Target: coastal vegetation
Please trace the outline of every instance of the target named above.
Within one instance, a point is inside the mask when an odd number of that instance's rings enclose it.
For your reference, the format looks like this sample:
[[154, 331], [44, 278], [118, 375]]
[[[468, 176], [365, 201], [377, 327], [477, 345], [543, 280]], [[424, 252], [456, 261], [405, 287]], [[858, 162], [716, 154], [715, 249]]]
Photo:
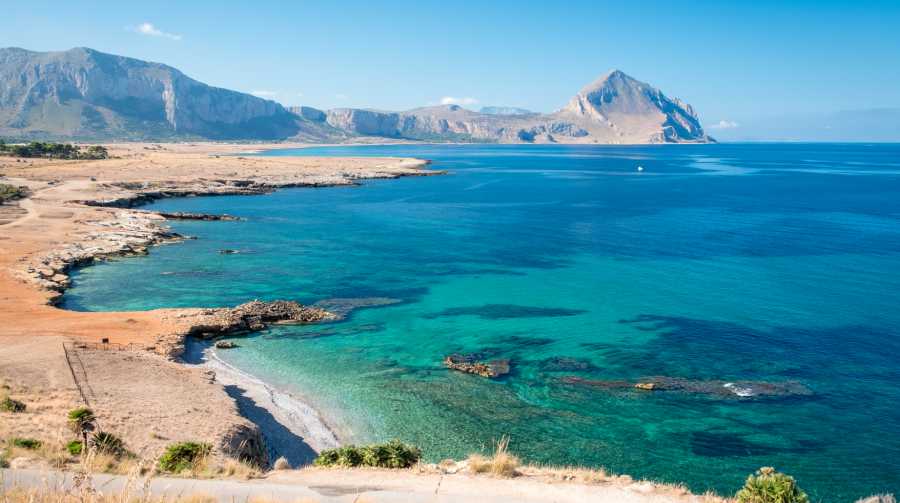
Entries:
[[0, 203], [12, 198], [20, 196], [24, 191], [25, 187], [18, 186], [7, 184], [0, 184]]
[[377, 443], [359, 447], [354, 445], [348, 445], [333, 449], [323, 450], [312, 464], [317, 467], [330, 467], [334, 466], [351, 467], [372, 467], [395, 468], [405, 468], [417, 463], [422, 459], [422, 451], [420, 447], [415, 445], [407, 445], [398, 440], [392, 440], [385, 443]]
[[739, 503], [808, 503], [808, 496], [799, 489], [793, 477], [774, 472], [774, 467], [764, 467], [756, 472], [756, 476], [750, 474], [743, 489], [737, 493], [736, 498]]
[[95, 434], [92, 439], [96, 448], [102, 453], [116, 455], [124, 452], [124, 444], [121, 438], [109, 433], [104, 432], [100, 432]]
[[38, 448], [42, 445], [42, 441], [31, 438], [14, 438], [9, 441], [9, 446], [20, 447], [33, 450]]
[[90, 160], [105, 159], [110, 158], [106, 148], [98, 145], [89, 147], [83, 152], [80, 146], [66, 143], [49, 143], [33, 141], [25, 145], [7, 145], [4, 140], [0, 139], [0, 153], [5, 153], [12, 156], [25, 158], [76, 159]]
[[160, 469], [175, 473], [179, 473], [192, 468], [199, 462], [207, 457], [212, 452], [212, 445], [208, 443], [187, 441], [170, 445], [166, 449], [164, 454], [160, 459]]
[[25, 412], [26, 406], [23, 402], [6, 397], [2, 402], [2, 410], [5, 412], [9, 412], [13, 413], [20, 412]]

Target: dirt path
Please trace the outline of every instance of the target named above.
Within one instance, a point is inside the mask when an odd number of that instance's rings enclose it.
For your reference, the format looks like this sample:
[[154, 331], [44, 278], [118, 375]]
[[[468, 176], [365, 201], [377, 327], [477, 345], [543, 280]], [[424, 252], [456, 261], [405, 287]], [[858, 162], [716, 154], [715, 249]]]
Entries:
[[[646, 492], [637, 484], [625, 487], [535, 483], [525, 480], [506, 480], [483, 477], [418, 475], [406, 470], [345, 470], [325, 469], [277, 472], [266, 479], [248, 481], [159, 478], [153, 480], [151, 486], [154, 497], [164, 494], [171, 495], [190, 492], [214, 495], [223, 503], [231, 501], [250, 501], [254, 498], [269, 498], [275, 501], [292, 502], [304, 500], [326, 503], [349, 503], [365, 501], [381, 503], [424, 503], [428, 502], [449, 503], [540, 503], [544, 502], [573, 503], [660, 503], [701, 501], [697, 496], [673, 496]], [[4, 486], [9, 487], [15, 479], [26, 485], [40, 485], [42, 481], [40, 470], [7, 470], [2, 470]], [[119, 491], [125, 481], [125, 476], [94, 475], [94, 486], [113, 492]], [[51, 485], [57, 483], [62, 486], [72, 477], [58, 472], [50, 472]]]

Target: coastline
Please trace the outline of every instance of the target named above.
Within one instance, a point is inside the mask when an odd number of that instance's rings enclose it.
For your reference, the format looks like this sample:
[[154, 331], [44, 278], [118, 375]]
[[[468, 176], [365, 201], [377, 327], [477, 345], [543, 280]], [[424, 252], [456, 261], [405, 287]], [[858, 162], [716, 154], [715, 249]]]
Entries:
[[[327, 426], [320, 413], [299, 399], [221, 361], [210, 348], [185, 356], [196, 364], [179, 362], [188, 336], [208, 337], [260, 330], [267, 324], [285, 319], [316, 321], [329, 313], [299, 306], [301, 319], [282, 312], [271, 316], [252, 311], [272, 303], [250, 303], [234, 308], [159, 309], [127, 313], [79, 312], [60, 309], [65, 290], [73, 285], [68, 273], [73, 268], [149, 253], [149, 247], [189, 239], [160, 225], [170, 219], [222, 220], [241, 221], [240, 216], [158, 212], [145, 209], [126, 209], [153, 203], [158, 198], [227, 195], [264, 195], [280, 188], [359, 186], [358, 180], [448, 174], [441, 171], [422, 171], [431, 161], [402, 158], [283, 158], [215, 157], [211, 154], [185, 156], [185, 149], [202, 152], [222, 146], [200, 145], [191, 150], [180, 144], [176, 152], [137, 153], [122, 159], [76, 162], [37, 160], [38, 164], [3, 171], [10, 181], [28, 189], [25, 197], [3, 204], [3, 209], [16, 208], [12, 220], [0, 221], [0, 289], [6, 294], [0, 301], [0, 324], [8, 329], [3, 336], [28, 337], [62, 336], [69, 341], [98, 342], [103, 338], [119, 344], [134, 344], [168, 358], [167, 364], [183, 368], [204, 367], [212, 371], [243, 417], [256, 424], [281, 455], [287, 456], [293, 466], [309, 464], [322, 449], [340, 446], [340, 433]], [[112, 150], [122, 144], [110, 146], [110, 154], [121, 157], [129, 152]], [[116, 178], [98, 176], [112, 170]], [[196, 396], [198, 406], [203, 406], [204, 396]], [[63, 181], [59, 185], [45, 183], [50, 179]], [[171, 163], [180, 162], [180, 169], [172, 170]], [[159, 396], [161, 407], [166, 397]]]
[[237, 369], [220, 359], [211, 345], [195, 339], [188, 339], [183, 357], [186, 366], [204, 368], [215, 372], [215, 380], [224, 385], [227, 393], [235, 400], [242, 416], [259, 426], [276, 454], [275, 458], [284, 456], [292, 466], [309, 466], [320, 451], [325, 449], [338, 447], [343, 444], [339, 430], [325, 423], [319, 412], [301, 399], [289, 394], [259, 378]]

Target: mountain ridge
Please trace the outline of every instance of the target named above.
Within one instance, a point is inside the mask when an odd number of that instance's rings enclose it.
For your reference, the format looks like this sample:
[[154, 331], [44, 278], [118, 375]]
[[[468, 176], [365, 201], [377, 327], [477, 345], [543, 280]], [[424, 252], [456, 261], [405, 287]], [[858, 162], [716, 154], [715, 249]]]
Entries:
[[286, 107], [274, 101], [202, 83], [167, 65], [104, 53], [81, 47], [59, 52], [37, 52], [19, 48], [0, 49], [0, 135], [13, 139], [72, 139], [95, 140], [124, 139], [152, 141], [186, 140], [295, 140], [311, 142], [339, 142], [361, 135], [431, 141], [492, 142], [666, 143], [713, 143], [703, 130], [692, 107], [666, 97], [659, 91], [616, 70], [606, 73], [576, 94], [563, 108], [547, 115], [509, 107], [484, 107], [489, 113], [474, 112], [455, 105], [438, 105], [397, 112], [374, 109], [335, 108], [327, 111], [304, 106]]

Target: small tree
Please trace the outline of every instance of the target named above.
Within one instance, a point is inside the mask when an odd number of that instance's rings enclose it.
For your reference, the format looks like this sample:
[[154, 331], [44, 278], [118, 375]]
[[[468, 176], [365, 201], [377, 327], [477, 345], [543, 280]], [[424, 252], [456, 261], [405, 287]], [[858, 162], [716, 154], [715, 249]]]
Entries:
[[70, 412], [68, 423], [74, 433], [79, 434], [83, 437], [83, 445], [87, 445], [87, 433], [94, 430], [93, 423], [95, 419], [93, 412], [87, 408], [79, 408]]
[[798, 488], [794, 479], [781, 473], [774, 473], [774, 467], [763, 467], [757, 472], [757, 478], [750, 474], [743, 489], [737, 493], [736, 498], [741, 503], [808, 503], [808, 496]]

